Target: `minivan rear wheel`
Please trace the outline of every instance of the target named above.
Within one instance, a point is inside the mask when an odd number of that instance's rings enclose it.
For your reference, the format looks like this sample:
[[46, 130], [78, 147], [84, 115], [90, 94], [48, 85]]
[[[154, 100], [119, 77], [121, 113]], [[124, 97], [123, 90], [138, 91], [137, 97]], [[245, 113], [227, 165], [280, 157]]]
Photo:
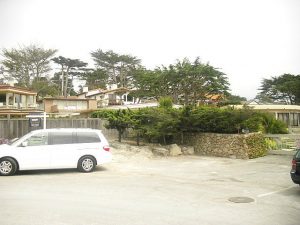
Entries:
[[16, 172], [17, 168], [17, 164], [15, 160], [10, 158], [2, 158], [4, 159], [0, 159], [0, 175], [4, 176], [8, 176], [12, 175]]
[[86, 173], [91, 172], [95, 169], [96, 165], [96, 160], [91, 156], [83, 156], [78, 162], [78, 169], [80, 172], [84, 172]]

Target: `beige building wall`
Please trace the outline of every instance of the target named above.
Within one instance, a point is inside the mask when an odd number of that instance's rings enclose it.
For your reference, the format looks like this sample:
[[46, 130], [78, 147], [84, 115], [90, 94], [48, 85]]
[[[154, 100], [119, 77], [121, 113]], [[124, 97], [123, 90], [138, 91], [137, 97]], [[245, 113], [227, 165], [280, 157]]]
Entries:
[[44, 111], [48, 113], [50, 113], [51, 112], [51, 108], [53, 104], [53, 100], [50, 100], [44, 99]]
[[90, 99], [88, 102], [88, 109], [91, 110], [96, 110], [97, 108], [97, 100], [93, 99]]

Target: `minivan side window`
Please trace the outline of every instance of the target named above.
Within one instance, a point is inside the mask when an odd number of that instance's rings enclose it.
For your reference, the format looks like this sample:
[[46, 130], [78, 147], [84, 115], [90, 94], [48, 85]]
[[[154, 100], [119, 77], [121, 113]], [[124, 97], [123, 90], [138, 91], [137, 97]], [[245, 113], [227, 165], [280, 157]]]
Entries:
[[90, 143], [101, 142], [101, 141], [97, 133], [93, 132], [77, 132], [77, 143]]
[[47, 145], [48, 143], [48, 134], [46, 133], [37, 133], [39, 134], [35, 134], [30, 137], [26, 140], [27, 142], [27, 146], [36, 146]]
[[71, 144], [75, 143], [73, 141], [73, 133], [71, 132], [52, 132], [50, 133], [49, 134], [50, 138], [49, 136], [50, 141], [49, 144], [52, 145], [67, 144]]

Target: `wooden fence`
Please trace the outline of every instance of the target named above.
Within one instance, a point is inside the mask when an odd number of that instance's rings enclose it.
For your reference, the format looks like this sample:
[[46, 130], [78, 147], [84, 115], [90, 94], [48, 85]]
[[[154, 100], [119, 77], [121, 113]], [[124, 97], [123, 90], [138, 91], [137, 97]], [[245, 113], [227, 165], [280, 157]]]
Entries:
[[[109, 139], [117, 139], [117, 131], [113, 129], [106, 129], [104, 126], [105, 121], [97, 118], [82, 118], [80, 119], [47, 119], [46, 123], [47, 128], [89, 128], [98, 129], [102, 130], [103, 134]], [[29, 119], [0, 119], [0, 138], [5, 138], [9, 139], [21, 137], [31, 131], [37, 129], [42, 129], [42, 127], [38, 128], [29, 127]]]

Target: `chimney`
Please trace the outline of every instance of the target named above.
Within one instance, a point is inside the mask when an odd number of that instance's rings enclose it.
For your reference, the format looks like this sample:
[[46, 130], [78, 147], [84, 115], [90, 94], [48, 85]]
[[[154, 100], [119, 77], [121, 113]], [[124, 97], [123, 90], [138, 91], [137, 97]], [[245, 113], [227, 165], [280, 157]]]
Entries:
[[83, 88], [83, 93], [87, 93], [88, 92], [88, 88], [89, 87], [85, 86]]

